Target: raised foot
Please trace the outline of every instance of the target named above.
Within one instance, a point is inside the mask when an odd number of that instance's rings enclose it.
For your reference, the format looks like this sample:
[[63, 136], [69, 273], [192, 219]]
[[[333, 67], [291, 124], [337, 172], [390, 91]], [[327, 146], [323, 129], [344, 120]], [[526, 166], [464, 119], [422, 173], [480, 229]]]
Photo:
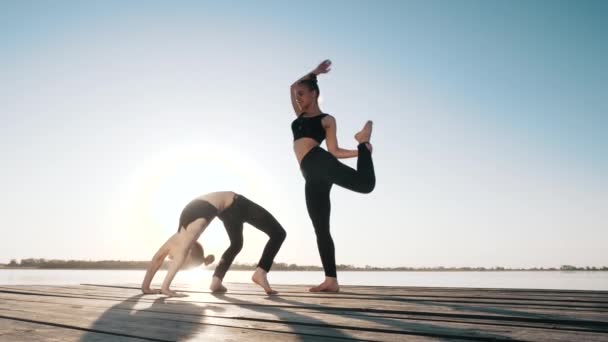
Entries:
[[361, 131], [355, 134], [354, 138], [360, 143], [365, 142], [369, 142], [369, 141], [371, 137], [372, 129], [373, 124], [371, 120], [368, 120], [365, 124]]

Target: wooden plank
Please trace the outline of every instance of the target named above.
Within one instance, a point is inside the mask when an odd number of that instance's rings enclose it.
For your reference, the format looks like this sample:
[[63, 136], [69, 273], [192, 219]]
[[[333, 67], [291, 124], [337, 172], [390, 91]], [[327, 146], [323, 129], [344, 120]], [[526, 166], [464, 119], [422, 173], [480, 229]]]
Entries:
[[[330, 299], [322, 299], [311, 297], [313, 299], [293, 299], [286, 296], [274, 296], [270, 297], [260, 296], [244, 296], [229, 294], [223, 298], [206, 294], [190, 293], [190, 297], [184, 300], [201, 303], [224, 303], [227, 298], [235, 305], [247, 306], [258, 305], [308, 309], [320, 311], [337, 310], [344, 312], [355, 312], [385, 316], [405, 314], [424, 314], [431, 317], [433, 313], [442, 313], [444, 317], [455, 316], [502, 316], [518, 318], [520, 321], [524, 320], [599, 320], [606, 321], [607, 313], [556, 310], [552, 308], [540, 310], [530, 306], [526, 307], [519, 306], [515, 307], [501, 306], [491, 303], [481, 304], [454, 304], [431, 301], [392, 304], [388, 306], [382, 301], [353, 301], [344, 300], [338, 295]], [[116, 299], [121, 297], [114, 296], [112, 287], [100, 292], [83, 287], [80, 291], [81, 295], [93, 290], [94, 297]], [[38, 287], [38, 289], [45, 289], [49, 290], [48, 294], [57, 294], [62, 293], [73, 295], [74, 289], [60, 289], [55, 292], [53, 287]], [[118, 289], [118, 295], [126, 296], [140, 293], [138, 289]]]
[[[263, 307], [261, 311], [242, 309], [235, 306], [227, 309], [215, 306], [208, 307], [202, 306], [193, 306], [186, 302], [179, 301], [165, 302], [155, 307], [148, 301], [133, 303], [118, 303], [113, 306], [107, 301], [102, 301], [94, 306], [69, 298], [58, 298], [59, 301], [67, 301], [59, 304], [70, 308], [84, 309], [94, 307], [98, 309], [119, 309], [131, 311], [136, 310], [147, 310], [159, 315], [176, 315], [201, 316], [234, 320], [241, 320], [245, 322], [240, 324], [255, 324], [252, 326], [260, 328], [260, 324], [265, 327], [270, 323], [275, 329], [274, 324], [286, 324], [297, 323], [301, 326], [316, 326], [315, 329], [326, 329], [328, 324], [347, 324], [350, 320], [337, 315], [332, 323], [322, 319], [315, 315], [309, 315], [272, 308], [268, 310]], [[345, 325], [347, 330], [355, 330], [356, 335], [361, 335], [364, 329], [376, 330], [376, 334], [369, 334], [364, 338], [371, 339], [378, 335], [379, 330], [388, 331], [398, 334], [399, 330], [393, 327], [385, 327], [372, 321], [376, 319], [381, 320], [383, 319], [371, 317], [362, 324], [352, 327]], [[19, 306], [24, 307], [33, 306], [32, 310], [40, 311], [40, 307], [44, 307], [47, 303], [38, 302], [31, 305], [26, 301], [22, 300]], [[0, 298], [6, 300], [7, 294]]]
[[11, 319], [0, 319], [0, 341], [22, 342], [41, 341], [56, 342], [71, 341], [78, 341], [83, 340], [83, 337], [87, 336], [87, 341], [106, 341], [110, 340], [120, 342], [134, 342], [143, 340], [92, 332], [81, 330], [64, 328], [51, 325], [27, 322]]
[[[425, 295], [448, 295], [453, 294], [473, 296], [481, 296], [486, 297], [492, 295], [522, 295], [527, 297], [538, 296], [550, 296], [554, 298], [569, 297], [588, 297], [601, 298], [605, 301], [608, 300], [608, 291], [570, 290], [556, 290], [522, 289], [484, 288], [462, 288], [440, 287], [410, 287], [342, 285], [341, 292], [353, 291], [361, 295], [376, 295], [381, 294], [387, 296], [395, 295], [398, 296], [408, 296], [414, 294]], [[293, 285], [273, 284], [273, 288], [284, 292], [305, 293], [309, 293], [308, 288], [313, 285]], [[232, 291], [245, 291], [260, 292], [259, 288], [251, 283], [227, 283], [226, 286]], [[202, 292], [207, 291], [207, 284], [175, 284], [175, 286], [185, 289], [201, 291]], [[134, 287], [139, 288], [140, 284], [129, 283], [119, 284], [92, 284], [84, 283], [83, 285], [106, 286], [122, 286], [130, 288]], [[155, 283], [156, 287], [161, 284]]]
[[105, 308], [92, 307], [85, 305], [74, 305], [21, 302], [16, 311], [13, 303], [0, 302], [0, 309], [8, 315], [26, 319], [43, 320], [59, 324], [69, 324], [107, 333], [124, 334], [135, 331], [141, 338], [155, 338], [163, 340], [179, 340], [203, 335], [206, 339], [216, 336], [218, 340], [225, 340], [232, 336], [239, 336], [246, 339], [278, 341], [287, 340], [296, 340], [300, 337], [319, 339], [343, 339], [354, 340], [358, 339], [388, 341], [397, 340], [404, 334], [391, 334], [362, 330], [345, 329], [318, 324], [279, 324], [262, 320], [246, 320], [235, 318], [210, 317], [201, 314], [206, 308], [178, 303], [180, 311], [167, 312], [164, 303], [154, 303], [146, 308], [120, 307], [116, 305]]
[[[516, 305], [522, 301], [527, 306], [535, 305], [542, 306], [547, 306], [584, 309], [588, 308], [608, 311], [608, 299], [604, 300], [592, 298], [581, 298], [575, 297], [561, 298], [557, 299], [550, 292], [541, 297], [537, 296], [515, 296], [510, 295], [496, 296], [482, 296], [478, 293], [476, 296], [458, 295], [422, 295], [418, 293], [411, 293], [407, 295], [395, 296], [397, 295], [386, 296], [380, 291], [375, 294], [362, 294], [350, 289], [347, 286], [347, 291], [342, 291], [337, 294], [311, 293], [305, 292], [290, 292], [286, 291], [279, 294], [284, 297], [315, 298], [334, 298], [358, 300], [374, 300], [410, 302], [415, 301], [426, 301], [431, 299], [437, 302], [454, 302], [503, 304], [509, 304]], [[254, 295], [259, 295], [259, 292], [244, 292], [242, 288], [240, 291], [230, 293]], [[209, 291], [200, 291], [189, 289], [181, 289], [187, 293], [209, 293]], [[129, 288], [137, 290], [137, 286]]]
[[[472, 298], [455, 297], [427, 298], [414, 295], [401, 297], [386, 297], [382, 295], [361, 297], [357, 296], [353, 293], [323, 294], [294, 294], [282, 293], [279, 297], [307, 299], [315, 299], [313, 300], [339, 298], [341, 301], [350, 300], [361, 302], [375, 301], [415, 303], [416, 302], [427, 302], [431, 300], [437, 303], [456, 303], [479, 304], [506, 305], [516, 306], [521, 305], [528, 307], [541, 307], [571, 310], [571, 309], [580, 310], [587, 309], [591, 311], [604, 311], [608, 312], [608, 305], [602, 302], [585, 300], [581, 301], [573, 300], [553, 300], [549, 297], [543, 299], [513, 298]], [[86, 292], [97, 291], [101, 295], [108, 292], [101, 289], [105, 287], [86, 286], [78, 289]], [[247, 292], [228, 292], [231, 294], [242, 296], [264, 297], [266, 296], [258, 292], [251, 293]], [[190, 294], [210, 294], [206, 291], [182, 290], [182, 292]], [[117, 289], [124, 289], [126, 293], [140, 292], [138, 288], [131, 287], [129, 288], [121, 287]], [[74, 289], [78, 287], [52, 287], [54, 291], [56, 290], [60, 291]], [[38, 290], [50, 289], [51, 287], [32, 287]], [[122, 292], [113, 290], [112, 293], [120, 293]], [[12, 287], [1, 287], [9, 290]]]
[[[588, 317], [575, 316], [573, 320], [564, 322], [564, 317], [554, 315], [540, 314], [518, 311], [500, 312], [505, 317], [495, 317], [478, 312], [464, 311], [464, 314], [452, 313], [438, 310], [432, 311], [425, 311], [420, 308], [419, 312], [412, 312], [405, 314], [381, 315], [386, 318], [401, 318], [406, 317], [410, 319], [440, 320], [457, 321], [467, 320], [465, 321], [493, 320], [496, 324], [525, 325], [534, 325], [541, 324], [558, 325], [564, 328], [580, 328], [584, 320], [589, 321]], [[277, 306], [283, 310], [310, 310], [319, 313], [323, 312], [344, 315], [360, 315], [371, 316], [375, 315], [366, 312], [360, 313], [342, 310], [338, 311], [324, 306], [313, 306], [307, 305], [303, 307], [284, 305]], [[249, 301], [249, 297], [245, 300], [227, 296], [232, 302], [233, 306], [242, 307], [251, 307], [257, 305], [263, 305], [267, 310], [269, 306], [263, 301], [256, 303]], [[209, 303], [222, 304], [222, 301], [209, 302], [211, 301], [198, 301], [188, 297], [187, 301], [193, 303]], [[607, 317], [598, 317], [605, 322]], [[284, 299], [277, 298], [275, 300], [284, 301]], [[598, 323], [594, 327], [590, 327], [597, 329]], [[114, 299], [120, 299], [122, 298], [111, 297]], [[496, 312], [490, 312], [492, 315]]]
[[[314, 314], [317, 318], [327, 315], [334, 315], [341, 318], [334, 324], [344, 324], [344, 322], [362, 320], [371, 321], [376, 320], [380, 323], [385, 322], [395, 322], [395, 320], [464, 323], [483, 325], [509, 326], [520, 327], [542, 327], [554, 329], [584, 330], [593, 331], [593, 327], [580, 326], [580, 321], [564, 325], [556, 327], [554, 322], [545, 322], [525, 321], [517, 320], [518, 317], [508, 317], [505, 319], [497, 320], [492, 317], [483, 316], [475, 318], [466, 315], [453, 317], [437, 315], [433, 316], [424, 315], [424, 311], [419, 315], [405, 315], [383, 316], [364, 314], [359, 314], [342, 311], [321, 311], [305, 309], [291, 308], [277, 308], [260, 305], [262, 306], [252, 308], [248, 306], [244, 308], [240, 305], [232, 306], [212, 305], [221, 309], [220, 313], [216, 313], [216, 315], [237, 317], [246, 315], [251, 316], [253, 312], [258, 317], [265, 319], [273, 319], [282, 316], [279, 314], [287, 312], [290, 313], [296, 312], [305, 315], [310, 315]], [[82, 304], [84, 301], [78, 298], [59, 298], [55, 300], [52, 298], [43, 297], [39, 301], [48, 302], [60, 302]], [[138, 298], [138, 305], [142, 303], [144, 306], [151, 301], [148, 296]], [[100, 305], [94, 300], [89, 300], [85, 302], [90, 305]], [[167, 304], [178, 303], [181, 301], [177, 299], [173, 301], [168, 299]], [[109, 302], [107, 300], [101, 301], [101, 305], [106, 308]], [[26, 301], [31, 300], [18, 297], [14, 300]], [[184, 311], [180, 308], [176, 308], [178, 313]], [[1, 298], [8, 299], [9, 295], [5, 295]], [[166, 309], [168, 310], [172, 309], [170, 305]], [[268, 317], [262, 317], [265, 312]]]
[[[186, 326], [191, 323], [189, 315], [171, 315], [171, 320], [178, 326], [163, 324], [170, 319], [163, 317], [156, 317], [156, 321], [151, 317], [146, 317], [145, 311], [138, 310], [134, 316], [110, 310], [110, 313], [104, 312], [101, 317], [92, 327], [97, 331], [106, 331], [110, 327], [110, 332], [119, 333], [126, 331], [144, 331], [143, 337], [174, 340], [195, 336], [200, 336], [201, 332], [197, 330], [195, 334], [190, 334], [191, 329]], [[440, 338], [452, 338], [463, 337], [469, 340], [511, 340], [524, 332], [520, 330], [507, 332], [514, 336], [510, 337], [493, 335], [489, 330], [479, 334], [469, 329], [460, 329], [460, 333], [465, 332], [467, 334], [454, 334], [455, 329], [445, 326], [432, 327], [424, 324], [424, 329], [413, 330], [410, 335], [423, 334]], [[574, 334], [559, 334], [533, 331], [527, 333], [527, 337], [534, 337], [534, 340], [572, 340]], [[28, 311], [21, 307], [19, 313], [28, 312], [35, 315], [37, 319], [41, 319], [41, 315], [48, 314], [51, 320], [56, 320], [62, 318], [63, 314], [55, 308], [51, 309], [45, 309], [38, 306]], [[381, 340], [385, 341], [398, 340], [393, 336], [385, 336], [375, 333], [365, 337], [366, 340]], [[576, 334], [579, 338], [583, 337], [590, 341], [595, 340], [592, 334]], [[220, 333], [223, 340], [227, 335], [233, 336], [235, 331], [225, 331]], [[262, 338], [274, 340], [273, 336], [253, 336], [249, 334], [251, 338]], [[74, 324], [74, 314], [70, 313], [65, 318]], [[81, 319], [90, 313], [79, 311], [77, 317]], [[260, 329], [267, 332], [271, 329], [283, 329], [274, 325], [268, 328]], [[132, 324], [135, 319], [144, 326], [139, 326]], [[296, 329], [297, 334], [303, 334], [304, 330]], [[207, 338], [210, 332], [206, 330], [203, 335]], [[127, 321], [131, 322], [127, 326], [123, 323]], [[331, 329], [333, 334], [339, 329]], [[319, 327], [312, 332], [318, 332]], [[250, 330], [255, 327], [249, 326]], [[147, 325], [152, 325], [152, 329]], [[277, 340], [285, 339], [282, 337]], [[149, 321], [140, 321], [147, 319]]]
[[[416, 300], [422, 301], [431, 299], [438, 301], [444, 300], [454, 302], [454, 301], [479, 302], [498, 302], [517, 303], [517, 301], [525, 301], [529, 304], [536, 304], [541, 305], [549, 303], [555, 306], [573, 307], [574, 302], [578, 306], [582, 308], [588, 307], [608, 311], [608, 298], [585, 296], [575, 296], [573, 295], [560, 297], [549, 291], [541, 295], [537, 294], [528, 295], [503, 292], [490, 295], [485, 295], [482, 293], [474, 293], [472, 294], [467, 291], [459, 292], [452, 291], [445, 293], [437, 293], [429, 294], [423, 291], [414, 292], [410, 292], [400, 295], [384, 293], [382, 287], [375, 293], [361, 293], [349, 287], [346, 287], [337, 295], [343, 298], [366, 300], [370, 299], [411, 301]], [[276, 286], [282, 296], [323, 298], [325, 296], [336, 296], [332, 294], [311, 293], [302, 291], [289, 291], [290, 288], [282, 289], [283, 286]], [[235, 291], [231, 285], [229, 293], [256, 295], [263, 293], [253, 286], [245, 286], [239, 284]], [[191, 292], [198, 293], [211, 293], [204, 289], [199, 289], [191, 287], [186, 287], [174, 286], [187, 293]], [[132, 289], [139, 289], [135, 286], [119, 286], [119, 288]], [[93, 286], [104, 287], [110, 285], [91, 285]]]
[[[458, 323], [446, 321], [415, 320], [407, 317], [400, 319], [389, 319], [381, 317], [376, 317], [363, 313], [356, 317], [338, 313], [332, 315], [327, 311], [323, 311], [326, 315], [321, 321], [335, 327], [346, 322], [352, 326], [345, 326], [347, 330], [354, 325], [359, 328], [368, 324], [392, 325], [399, 328], [405, 328], [404, 332], [412, 335], [419, 334], [425, 334], [429, 336], [448, 336], [455, 337], [454, 332], [469, 332], [468, 338], [515, 338], [525, 333], [528, 339], [533, 336], [535, 340], [539, 340], [545, 336], [552, 336], [553, 340], [566, 340], [574, 338], [572, 332], [564, 333], [547, 332], [547, 327], [543, 329], [535, 328], [522, 329], [522, 327], [505, 327], [495, 322], [495, 324], [471, 321]], [[285, 305], [281, 307], [268, 307], [267, 302], [251, 303], [238, 298], [234, 299], [235, 295], [229, 298], [241, 311], [249, 311], [249, 315], [259, 317], [265, 315], [276, 315], [277, 311], [297, 323], [311, 323], [304, 320], [297, 320], [313, 317], [310, 313], [303, 314], [297, 305]], [[176, 299], [163, 308], [163, 314], [173, 315], [188, 312], [189, 308], [179, 307], [190, 300]], [[117, 300], [121, 300], [121, 295], [137, 293], [137, 289], [107, 288], [103, 290], [111, 292], [117, 290], [119, 297], [113, 297]], [[90, 288], [83, 287], [74, 289], [70, 288], [62, 290], [75, 293], [88, 291]], [[606, 338], [606, 334], [586, 334], [586, 338], [593, 340], [598, 336]], [[96, 300], [110, 302], [108, 299], [67, 298], [71, 300]], [[171, 305], [177, 305], [176, 312], [170, 312]], [[220, 301], [212, 304], [225, 306], [226, 302]], [[269, 330], [277, 326], [277, 322], [265, 322], [273, 325]], [[201, 296], [212, 297], [208, 294], [194, 294], [194, 296]], [[498, 332], [498, 335], [487, 335]], [[310, 304], [304, 308], [310, 309]], [[227, 300], [224, 296], [221, 300]], [[60, 297], [62, 301], [67, 299]]]

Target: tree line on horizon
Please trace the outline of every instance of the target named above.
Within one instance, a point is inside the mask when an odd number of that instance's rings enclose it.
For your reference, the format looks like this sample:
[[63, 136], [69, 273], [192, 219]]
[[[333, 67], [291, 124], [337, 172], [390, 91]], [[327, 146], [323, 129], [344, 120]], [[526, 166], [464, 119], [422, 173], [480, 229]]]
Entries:
[[[18, 260], [12, 259], [9, 264], [1, 265], [10, 268], [62, 269], [111, 269], [144, 270], [148, 267], [149, 261], [131, 261], [109, 260], [91, 261], [93, 260], [67, 260], [36, 258], [30, 258]], [[589, 266], [579, 267], [571, 265], [563, 265], [558, 268], [553, 267], [547, 268], [542, 267], [524, 268], [507, 268], [499, 266], [491, 267], [445, 267], [441, 266], [435, 267], [377, 267], [368, 265], [361, 267], [351, 265], [339, 264], [336, 270], [343, 271], [608, 271], [608, 266], [597, 267], [595, 266]], [[311, 265], [301, 265], [275, 262], [271, 269], [275, 271], [323, 271], [322, 267]], [[234, 263], [231, 267], [232, 270], [253, 270], [257, 267], [257, 263]], [[166, 260], [161, 267], [161, 269], [166, 269], [170, 262]], [[215, 265], [203, 268], [213, 269]]]

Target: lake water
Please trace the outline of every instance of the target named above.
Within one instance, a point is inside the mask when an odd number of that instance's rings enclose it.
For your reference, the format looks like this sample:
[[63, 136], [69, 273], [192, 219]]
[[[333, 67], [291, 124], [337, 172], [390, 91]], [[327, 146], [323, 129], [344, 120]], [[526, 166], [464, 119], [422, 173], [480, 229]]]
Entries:
[[[599, 290], [608, 291], [608, 272], [604, 271], [593, 272], [581, 271], [540, 271], [464, 272], [359, 272], [338, 272], [340, 285], [400, 286], [453, 287], [499, 288], [552, 289], [585, 290]], [[47, 285], [72, 285], [84, 283], [101, 284], [140, 284], [145, 274], [145, 270], [49, 270], [27, 269], [0, 269], [0, 285], [26, 285], [30, 284]], [[285, 271], [269, 272], [270, 284], [299, 284], [303, 285], [318, 284], [324, 277], [323, 272]], [[212, 271], [199, 269], [179, 272], [174, 280], [175, 284], [206, 288], [212, 276]], [[229, 271], [223, 281], [227, 282], [248, 282], [253, 271]], [[161, 282], [166, 272], [162, 270], [156, 274], [153, 284]]]

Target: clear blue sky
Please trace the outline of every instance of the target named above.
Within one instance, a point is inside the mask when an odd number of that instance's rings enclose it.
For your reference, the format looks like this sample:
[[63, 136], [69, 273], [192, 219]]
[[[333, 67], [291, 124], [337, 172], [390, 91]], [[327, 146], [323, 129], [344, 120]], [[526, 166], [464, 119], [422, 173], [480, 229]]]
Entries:
[[[608, 265], [608, 68], [608, 3], [604, 1], [257, 1], [202, 2], [198, 1], [3, 1], [0, 5], [0, 219], [0, 262], [30, 257], [73, 259], [148, 259], [175, 229], [181, 208], [194, 196], [216, 190], [237, 190], [269, 209], [289, 232], [276, 261], [320, 265], [314, 233], [305, 209], [302, 179], [292, 149], [289, 85], [326, 57], [334, 62], [332, 73], [320, 78], [322, 109], [337, 118], [339, 144], [347, 149], [356, 147], [352, 136], [368, 118], [373, 120], [377, 189], [367, 196], [334, 187], [332, 198], [332, 228], [339, 264], [389, 266], [493, 266], [522, 267], [571, 265]], [[266, 237], [247, 225], [244, 248], [237, 261], [256, 262]], [[220, 255], [229, 242], [220, 222], [215, 221], [201, 239], [208, 252]]]

